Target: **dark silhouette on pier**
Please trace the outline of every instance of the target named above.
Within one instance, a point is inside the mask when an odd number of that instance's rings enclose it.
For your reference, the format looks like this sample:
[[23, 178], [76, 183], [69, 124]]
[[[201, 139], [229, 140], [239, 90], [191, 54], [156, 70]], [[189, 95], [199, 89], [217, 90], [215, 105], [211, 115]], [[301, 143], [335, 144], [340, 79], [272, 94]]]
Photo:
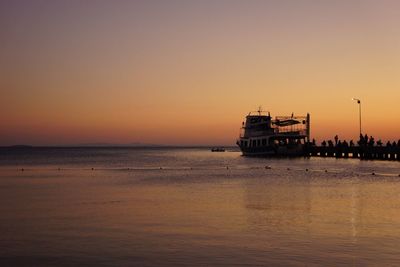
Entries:
[[306, 156], [334, 157], [339, 158], [349, 158], [369, 159], [392, 160], [400, 160], [400, 139], [397, 141], [388, 141], [385, 146], [383, 144], [381, 140], [375, 141], [375, 137], [361, 134], [356, 146], [353, 140], [348, 141], [344, 140], [340, 140], [338, 135], [335, 135], [334, 140], [322, 141], [320, 146], [315, 145], [315, 140], [307, 145]]

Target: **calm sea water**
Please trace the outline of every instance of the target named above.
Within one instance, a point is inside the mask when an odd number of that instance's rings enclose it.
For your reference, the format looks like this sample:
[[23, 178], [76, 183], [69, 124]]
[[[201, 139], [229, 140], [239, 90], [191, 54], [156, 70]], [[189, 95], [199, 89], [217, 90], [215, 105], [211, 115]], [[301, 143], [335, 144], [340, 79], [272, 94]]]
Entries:
[[62, 149], [19, 149], [9, 150], [2, 148], [0, 155], [0, 266], [70, 266], [74, 265], [115, 266], [230, 266], [400, 266], [400, 162], [368, 161], [320, 158], [278, 159], [244, 158], [237, 152], [212, 153], [207, 149], [74, 148]]

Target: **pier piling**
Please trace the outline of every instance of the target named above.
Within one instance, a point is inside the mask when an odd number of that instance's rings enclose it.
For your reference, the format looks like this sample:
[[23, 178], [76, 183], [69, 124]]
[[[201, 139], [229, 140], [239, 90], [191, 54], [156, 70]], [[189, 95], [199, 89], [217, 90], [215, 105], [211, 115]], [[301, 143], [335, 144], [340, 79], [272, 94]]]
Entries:
[[323, 157], [348, 158], [354, 158], [375, 160], [400, 160], [400, 147], [374, 146], [363, 146], [341, 147], [337, 147], [315, 146], [309, 146], [306, 152], [306, 156]]

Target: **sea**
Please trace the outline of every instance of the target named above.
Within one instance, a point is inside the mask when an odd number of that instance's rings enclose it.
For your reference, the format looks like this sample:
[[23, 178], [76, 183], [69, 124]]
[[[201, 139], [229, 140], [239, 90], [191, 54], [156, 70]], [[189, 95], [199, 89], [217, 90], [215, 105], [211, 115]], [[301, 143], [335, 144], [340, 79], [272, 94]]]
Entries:
[[146, 148], [128, 147], [80, 147], [42, 148], [16, 147], [0, 149], [0, 266], [400, 266], [400, 161], [372, 161], [353, 159], [317, 158], [244, 158], [236, 148], [230, 148], [223, 152], [212, 152], [207, 147], [150, 147]]

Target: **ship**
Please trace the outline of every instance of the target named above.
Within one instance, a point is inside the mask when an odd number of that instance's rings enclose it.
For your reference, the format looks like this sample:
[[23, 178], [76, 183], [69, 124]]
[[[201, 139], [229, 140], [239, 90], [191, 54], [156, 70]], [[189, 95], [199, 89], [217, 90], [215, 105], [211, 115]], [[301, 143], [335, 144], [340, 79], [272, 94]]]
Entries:
[[265, 112], [260, 109], [258, 111], [250, 112], [246, 117], [242, 125], [239, 137], [237, 143], [244, 157], [245, 156], [274, 157], [274, 156], [293, 157], [306, 155], [306, 150], [309, 143], [310, 145], [310, 114], [303, 116], [295, 116], [293, 113], [289, 116], [276, 116], [275, 118], [271, 117], [270, 112]]

